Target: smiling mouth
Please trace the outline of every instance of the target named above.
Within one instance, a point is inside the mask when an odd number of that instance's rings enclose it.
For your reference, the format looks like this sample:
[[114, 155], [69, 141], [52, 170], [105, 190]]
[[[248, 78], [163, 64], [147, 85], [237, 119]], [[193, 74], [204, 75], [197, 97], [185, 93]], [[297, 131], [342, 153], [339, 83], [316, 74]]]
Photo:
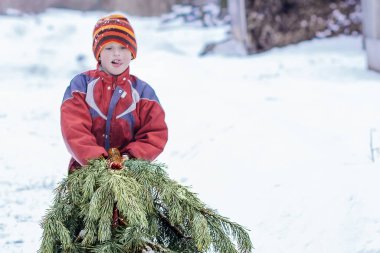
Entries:
[[119, 66], [123, 63], [122, 62], [118, 60], [115, 60], [111, 61], [111, 64], [115, 66]]

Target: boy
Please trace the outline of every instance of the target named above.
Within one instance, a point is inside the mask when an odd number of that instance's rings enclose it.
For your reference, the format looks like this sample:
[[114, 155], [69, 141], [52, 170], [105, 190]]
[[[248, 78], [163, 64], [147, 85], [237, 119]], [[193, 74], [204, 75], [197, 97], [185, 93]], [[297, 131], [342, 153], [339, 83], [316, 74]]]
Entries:
[[85, 165], [89, 159], [94, 159], [100, 157], [108, 157], [108, 149], [113, 148], [119, 149], [124, 159], [133, 158], [153, 160], [163, 151], [168, 137], [168, 132], [165, 120], [165, 114], [153, 89], [146, 83], [129, 73], [129, 67], [130, 61], [136, 58], [137, 46], [134, 32], [126, 16], [114, 14], [100, 19], [96, 24], [93, 31], [93, 53], [98, 62], [97, 69], [85, 72], [74, 77], [64, 95], [61, 110], [61, 128], [63, 137], [68, 150], [72, 156], [69, 166], [71, 172], [77, 167]]

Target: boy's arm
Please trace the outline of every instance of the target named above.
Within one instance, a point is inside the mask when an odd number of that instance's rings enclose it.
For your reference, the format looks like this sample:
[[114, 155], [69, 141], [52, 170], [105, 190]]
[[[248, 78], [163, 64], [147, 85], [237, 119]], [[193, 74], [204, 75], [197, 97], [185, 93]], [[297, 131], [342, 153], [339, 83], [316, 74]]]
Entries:
[[135, 141], [129, 143], [126, 147], [121, 150], [121, 153], [126, 153], [130, 155], [135, 158], [143, 159], [152, 161], [162, 152], [167, 142], [168, 138], [168, 131], [167, 126], [165, 122], [165, 113], [158, 101], [155, 101], [147, 99], [141, 99], [137, 105], [137, 114], [140, 120], [141, 124], [140, 128], [135, 132]]
[[61, 106], [61, 129], [64, 141], [69, 152], [76, 161], [82, 165], [85, 165], [89, 159], [94, 159], [102, 156], [107, 157], [107, 153], [105, 149], [97, 144], [95, 136], [92, 134], [91, 130], [92, 122], [90, 113], [87, 105], [85, 101], [85, 93], [80, 90], [72, 88], [75, 86], [71, 84], [66, 91], [64, 100]]

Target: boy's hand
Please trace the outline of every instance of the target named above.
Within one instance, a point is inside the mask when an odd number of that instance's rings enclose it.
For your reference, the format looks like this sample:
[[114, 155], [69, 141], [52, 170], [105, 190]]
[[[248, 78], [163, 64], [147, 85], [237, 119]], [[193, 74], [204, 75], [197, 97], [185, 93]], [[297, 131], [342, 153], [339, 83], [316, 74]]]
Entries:
[[108, 161], [109, 166], [111, 169], [118, 170], [123, 169], [124, 166], [123, 165], [126, 160], [129, 160], [129, 156], [126, 154], [121, 155], [118, 149], [116, 148], [112, 148], [108, 150], [108, 156], [109, 154]]
[[110, 168], [115, 170], [119, 170], [123, 168], [122, 163], [123, 165], [123, 159], [118, 149], [116, 148], [112, 148], [108, 150], [108, 155], [109, 155], [108, 159], [109, 165]]
[[116, 170], [121, 170], [123, 168], [122, 164], [117, 162], [113, 162], [109, 161], [109, 165], [111, 169]]
[[123, 154], [122, 157], [122, 162], [124, 162], [130, 159], [130, 158], [127, 154]]

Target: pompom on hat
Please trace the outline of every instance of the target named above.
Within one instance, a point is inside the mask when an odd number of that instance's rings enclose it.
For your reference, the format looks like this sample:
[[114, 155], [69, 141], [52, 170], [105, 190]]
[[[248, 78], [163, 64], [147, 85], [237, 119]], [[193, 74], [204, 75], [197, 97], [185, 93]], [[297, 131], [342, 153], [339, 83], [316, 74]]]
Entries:
[[93, 52], [96, 60], [99, 60], [99, 56], [102, 49], [108, 44], [112, 42], [116, 42], [121, 44], [130, 50], [132, 54], [132, 59], [136, 58], [137, 50], [137, 46], [134, 31], [127, 18], [120, 14], [113, 14], [99, 19], [94, 28], [93, 33]]

